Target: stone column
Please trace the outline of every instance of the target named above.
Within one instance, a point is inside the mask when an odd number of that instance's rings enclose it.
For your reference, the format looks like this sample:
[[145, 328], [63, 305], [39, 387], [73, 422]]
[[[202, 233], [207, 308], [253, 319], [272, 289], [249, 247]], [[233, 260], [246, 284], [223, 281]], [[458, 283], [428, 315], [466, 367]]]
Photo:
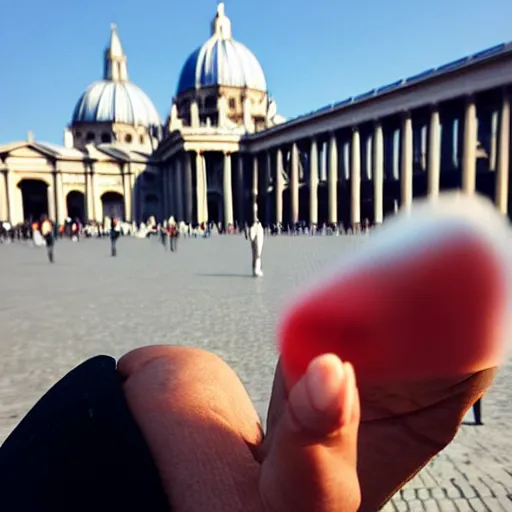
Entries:
[[358, 128], [354, 127], [352, 132], [351, 155], [351, 168], [350, 173], [351, 195], [351, 224], [352, 228], [359, 226], [361, 222], [360, 204], [361, 172], [361, 159], [360, 136]]
[[96, 220], [95, 202], [95, 189], [94, 176], [91, 168], [86, 170], [86, 194], [87, 212], [87, 216], [88, 220]]
[[464, 132], [462, 170], [462, 188], [465, 193], [472, 194], [475, 192], [476, 184], [476, 159], [477, 137], [477, 123], [476, 106], [474, 98], [471, 97], [467, 99], [465, 110]]
[[204, 163], [203, 156], [202, 152], [198, 151], [196, 155], [196, 214], [197, 222], [200, 223], [204, 222], [204, 205], [205, 203], [204, 196], [206, 193], [204, 179], [204, 172], [203, 167]]
[[328, 184], [328, 223], [337, 223], [337, 197], [338, 175], [338, 156], [337, 141], [334, 133], [332, 134], [329, 141]]
[[178, 218], [178, 207], [176, 203], [176, 169], [172, 161], [167, 164], [166, 174], [167, 172], [167, 192], [169, 199], [169, 204], [170, 208], [169, 213], [169, 217], [173, 216], [175, 220]]
[[185, 223], [192, 223], [194, 219], [193, 216], [193, 191], [192, 172], [191, 157], [190, 152], [185, 151], [183, 154], [184, 185], [185, 191]]
[[401, 170], [400, 174], [401, 194], [401, 207], [407, 210], [411, 208], [413, 197], [413, 131], [411, 113], [405, 113], [402, 121], [401, 140]]
[[506, 89], [503, 94], [503, 98], [500, 115], [499, 124], [498, 159], [496, 179], [496, 189], [495, 202], [498, 209], [502, 214], [507, 215], [508, 211], [509, 179], [510, 155], [511, 151], [510, 142], [510, 92]]
[[207, 170], [207, 161], [204, 153], [201, 154], [202, 160], [203, 183], [204, 192], [203, 197], [203, 222], [207, 223], [209, 219], [208, 210], [208, 193]]
[[48, 212], [47, 210], [48, 218], [51, 220], [55, 223], [57, 219], [56, 214], [56, 205], [55, 188], [53, 184], [49, 184], [47, 188], [47, 194]]
[[272, 157], [271, 153], [268, 149], [265, 153], [265, 169], [264, 178], [262, 181], [262, 185], [264, 190], [265, 198], [265, 218], [267, 223], [272, 223], [272, 217], [271, 213], [272, 209], [272, 197], [269, 193], [270, 184], [272, 176]]
[[177, 220], [180, 221], [184, 221], [183, 195], [183, 187], [182, 189], [183, 182], [183, 178], [182, 174], [183, 168], [181, 159], [178, 157], [176, 157], [173, 163], [175, 180], [175, 187], [176, 209]]
[[279, 147], [276, 152], [276, 174], [274, 183], [275, 191], [275, 202], [276, 200], [275, 209], [275, 219], [276, 223], [282, 223], [283, 219], [283, 190], [284, 186], [283, 173], [283, 158], [282, 151]]
[[237, 219], [240, 227], [245, 224], [245, 200], [244, 177], [244, 158], [242, 153], [238, 152], [237, 165], [236, 188]]
[[0, 170], [0, 222], [7, 221], [9, 218], [8, 191], [7, 193], [7, 178], [6, 180], [7, 170]]
[[224, 225], [226, 228], [234, 223], [233, 214], [233, 205], [232, 182], [232, 169], [231, 154], [228, 152], [224, 154], [223, 171], [223, 195], [224, 217]]
[[375, 126], [373, 140], [373, 174], [374, 202], [374, 224], [379, 224], [383, 222], [383, 198], [384, 176], [384, 148], [383, 129], [381, 124], [377, 123]]
[[252, 201], [253, 223], [258, 217], [258, 182], [259, 178], [258, 167], [258, 157], [256, 153], [252, 159], [252, 191], [251, 195]]
[[54, 177], [55, 192], [56, 204], [56, 220], [57, 224], [62, 225], [65, 221], [67, 214], [67, 210], [66, 199], [64, 195], [63, 186], [63, 178], [61, 170], [56, 170]]
[[440, 190], [440, 177], [441, 155], [441, 144], [440, 121], [440, 116], [438, 108], [434, 107], [431, 112], [428, 136], [428, 196], [431, 198], [437, 198]]
[[171, 174], [169, 171], [169, 166], [162, 167], [162, 183], [164, 198], [164, 206], [165, 204], [164, 213], [164, 220], [169, 220], [169, 216], [174, 215], [174, 209], [172, 193], [172, 179]]
[[[122, 177], [123, 181], [124, 208], [125, 212], [125, 222], [131, 222], [133, 217], [132, 212], [132, 192], [130, 184], [130, 176], [128, 172], [126, 172], [126, 163], [124, 168]], [[164, 204], [164, 217], [166, 209]]]
[[13, 225], [24, 221], [23, 202], [23, 198], [21, 189], [15, 184], [13, 172], [9, 171], [6, 174], [6, 185], [8, 198], [9, 222]]
[[318, 183], [319, 179], [318, 174], [319, 171], [318, 166], [318, 148], [316, 139], [312, 139], [310, 148], [309, 169], [309, 196], [310, 224], [318, 224]]
[[168, 192], [168, 177], [165, 166], [160, 169], [161, 186], [162, 194], [161, 200], [162, 204], [162, 216], [164, 221], [169, 218], [170, 206], [170, 200]]
[[292, 224], [298, 223], [299, 219], [299, 154], [297, 144], [293, 142], [291, 150], [291, 174], [290, 185], [291, 189], [290, 192], [291, 220]]

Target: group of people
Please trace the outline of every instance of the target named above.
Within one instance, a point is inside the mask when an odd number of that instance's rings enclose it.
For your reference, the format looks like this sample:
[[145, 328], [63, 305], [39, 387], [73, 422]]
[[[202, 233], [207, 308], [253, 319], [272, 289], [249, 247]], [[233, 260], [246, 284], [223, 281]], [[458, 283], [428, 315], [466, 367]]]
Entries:
[[[33, 222], [31, 225], [31, 236], [33, 241], [36, 246], [45, 246], [49, 262], [54, 264], [54, 247], [57, 236], [61, 238], [66, 234], [74, 241], [79, 241], [81, 230], [78, 221], [72, 221], [68, 219], [65, 224], [57, 228], [47, 215], [43, 215], [40, 222]], [[112, 217], [110, 220], [110, 227], [109, 234], [111, 242], [111, 254], [114, 258], [117, 254], [117, 241], [121, 234], [121, 229], [119, 220]]]

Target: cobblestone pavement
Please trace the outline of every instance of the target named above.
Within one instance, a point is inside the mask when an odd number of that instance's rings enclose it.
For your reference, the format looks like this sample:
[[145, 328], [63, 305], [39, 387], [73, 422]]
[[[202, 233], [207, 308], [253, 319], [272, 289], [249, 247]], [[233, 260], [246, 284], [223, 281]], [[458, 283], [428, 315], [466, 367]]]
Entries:
[[[267, 239], [264, 251], [264, 280], [249, 278], [250, 251], [243, 237], [214, 237], [210, 240], [181, 240], [178, 254], [167, 253], [156, 241], [120, 239], [117, 259], [110, 258], [108, 241], [85, 240], [77, 244], [62, 242], [56, 246], [56, 265], [46, 263], [44, 251], [27, 244], [0, 245], [0, 443], [46, 389], [73, 367], [89, 356], [104, 353], [118, 356], [136, 346], [165, 343], [194, 345], [216, 352], [237, 370], [264, 419], [275, 362], [274, 327], [277, 316], [286, 299], [301, 282], [310, 277], [336, 257], [343, 257], [364, 241], [364, 237], [287, 238]], [[464, 425], [453, 443], [385, 506], [385, 511], [493, 511], [512, 510], [512, 406], [512, 359], [504, 368], [483, 403], [484, 427]]]

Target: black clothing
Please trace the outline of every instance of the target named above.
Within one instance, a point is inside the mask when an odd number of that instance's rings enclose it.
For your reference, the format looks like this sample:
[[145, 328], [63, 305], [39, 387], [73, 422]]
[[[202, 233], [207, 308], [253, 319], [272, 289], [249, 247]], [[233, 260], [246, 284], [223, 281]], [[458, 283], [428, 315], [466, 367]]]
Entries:
[[170, 510], [155, 464], [141, 433], [128, 408], [113, 357], [97, 356], [76, 367], [47, 392], [18, 425], [0, 448], [0, 511], [5, 512], [86, 512], [137, 511], [166, 512]]

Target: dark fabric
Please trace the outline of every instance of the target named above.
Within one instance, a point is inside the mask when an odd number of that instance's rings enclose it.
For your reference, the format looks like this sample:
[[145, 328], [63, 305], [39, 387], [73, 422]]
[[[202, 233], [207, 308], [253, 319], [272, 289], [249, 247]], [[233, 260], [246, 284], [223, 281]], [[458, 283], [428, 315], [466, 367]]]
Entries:
[[46, 235], [45, 234], [44, 238], [48, 247], [53, 247], [54, 243], [54, 238], [52, 233], [50, 233]]
[[116, 360], [107, 356], [97, 356], [78, 366], [51, 388], [24, 418], [0, 448], [0, 512], [54, 512], [153, 511], [157, 512], [170, 510], [154, 463], [140, 431], [129, 411], [116, 370]]

